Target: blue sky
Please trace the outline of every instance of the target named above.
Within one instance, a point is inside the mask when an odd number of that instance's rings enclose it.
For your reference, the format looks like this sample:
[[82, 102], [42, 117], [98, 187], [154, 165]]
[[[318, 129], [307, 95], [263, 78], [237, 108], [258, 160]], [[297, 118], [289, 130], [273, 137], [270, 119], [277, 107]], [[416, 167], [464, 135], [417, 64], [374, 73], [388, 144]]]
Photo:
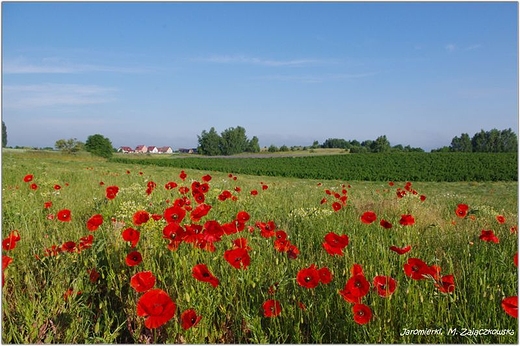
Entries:
[[197, 147], [197, 135], [213, 126], [219, 133], [230, 127], [243, 126], [249, 139], [257, 135], [261, 145], [310, 145], [315, 139], [321, 143], [328, 138], [368, 140], [385, 134], [392, 145], [401, 144], [430, 150], [450, 144], [452, 138], [466, 132], [471, 136], [482, 129], [518, 129], [518, 3], [446, 2], [361, 2], [292, 3], [262, 2], [193, 3], [163, 2], [144, 3], [128, 2], [45, 3], [2, 2], [2, 120], [7, 124], [8, 146], [53, 146], [57, 139], [76, 138], [84, 142], [89, 135], [98, 133], [110, 138], [114, 147], [146, 145], [181, 147]]

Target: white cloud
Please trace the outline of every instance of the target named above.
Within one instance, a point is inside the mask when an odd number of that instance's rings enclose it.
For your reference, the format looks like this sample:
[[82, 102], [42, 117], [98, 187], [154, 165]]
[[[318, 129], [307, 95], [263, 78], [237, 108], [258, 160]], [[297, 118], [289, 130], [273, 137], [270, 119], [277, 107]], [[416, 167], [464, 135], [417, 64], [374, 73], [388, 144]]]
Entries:
[[79, 105], [98, 104], [111, 102], [115, 100], [114, 94], [118, 89], [92, 85], [66, 84], [55, 84], [50, 83], [46, 84], [18, 85], [3, 85], [3, 106], [7, 109], [29, 109], [69, 105]]
[[445, 48], [448, 52], [452, 52], [456, 50], [456, 48], [457, 48], [455, 44], [450, 44], [452, 43], [448, 44], [445, 47]]
[[364, 78], [373, 76], [378, 74], [378, 72], [367, 72], [365, 73], [356, 73], [348, 74], [344, 73], [315, 75], [267, 75], [258, 78], [260, 79], [267, 80], [290, 81], [295, 81], [305, 83], [320, 83], [332, 80], [342, 80]]
[[45, 58], [40, 62], [29, 62], [24, 59], [4, 60], [2, 68], [2, 72], [5, 74], [68, 74], [94, 72], [130, 73], [140, 73], [151, 72], [152, 70], [147, 68], [114, 66], [107, 65], [83, 64], [72, 63], [54, 58]]
[[243, 55], [213, 55], [206, 58], [202, 58], [192, 59], [195, 61], [215, 63], [228, 64], [249, 64], [275, 67], [282, 66], [303, 66], [321, 64], [326, 64], [333, 63], [335, 60], [313, 59], [306, 58], [302, 59], [282, 60], [275, 60], [252, 57], [250, 57]]

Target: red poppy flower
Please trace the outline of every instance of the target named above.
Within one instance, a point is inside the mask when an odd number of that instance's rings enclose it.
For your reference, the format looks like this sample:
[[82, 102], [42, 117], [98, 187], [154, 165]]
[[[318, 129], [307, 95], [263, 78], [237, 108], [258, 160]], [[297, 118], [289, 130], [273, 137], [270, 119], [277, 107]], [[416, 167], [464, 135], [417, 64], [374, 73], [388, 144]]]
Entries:
[[496, 218], [497, 222], [501, 224], [504, 224], [505, 222], [506, 221], [504, 216], [502, 215], [497, 215]]
[[88, 230], [93, 231], [97, 230], [99, 226], [103, 223], [103, 219], [102, 215], [98, 214], [94, 215], [87, 221], [87, 226]]
[[197, 222], [203, 217], [208, 214], [212, 207], [209, 205], [202, 203], [203, 204], [199, 204], [190, 214], [190, 217], [192, 221]]
[[368, 282], [363, 274], [358, 274], [353, 276], [348, 280], [346, 284], [346, 288], [354, 297], [361, 298], [365, 296], [369, 291], [370, 287], [370, 283]]
[[91, 283], [95, 283], [99, 279], [100, 275], [96, 269], [94, 268], [89, 270], [88, 269], [89, 276], [89, 280]]
[[333, 232], [329, 232], [329, 233], [325, 235], [324, 242], [322, 245], [323, 247], [329, 255], [336, 255], [343, 256], [343, 249], [349, 244], [349, 239], [347, 235], [339, 235]]
[[51, 208], [52, 206], [52, 202], [50, 201], [46, 202], [44, 202], [44, 208], [47, 209]]
[[192, 327], [195, 327], [200, 321], [202, 317], [203, 316], [197, 315], [195, 310], [193, 309], [189, 309], [182, 312], [181, 317], [181, 325], [184, 330], [186, 330]]
[[297, 246], [293, 244], [291, 244], [288, 249], [287, 252], [287, 256], [288, 258], [293, 260], [297, 258], [300, 253], [300, 252]]
[[504, 311], [510, 316], [515, 317], [513, 318], [518, 318], [518, 296], [512, 296], [506, 298], [502, 300], [501, 305]]
[[359, 274], [364, 275], [363, 270], [361, 265], [357, 263], [352, 266], [350, 272], [351, 270], [351, 275], [354, 276]]
[[94, 237], [91, 233], [90, 235], [83, 237], [81, 237], [79, 242], [78, 247], [77, 245], [79, 251], [92, 247]]
[[30, 186], [31, 189], [33, 190], [37, 190], [38, 189], [38, 185], [34, 183], [33, 182]]
[[264, 312], [264, 316], [270, 318], [278, 316], [281, 312], [282, 309], [279, 301], [270, 299], [264, 302], [262, 306]]
[[320, 283], [325, 284], [331, 283], [333, 276], [331, 272], [327, 267], [323, 267], [323, 268], [318, 269], [318, 271], [320, 279]]
[[380, 224], [383, 228], [388, 229], [392, 228], [392, 224], [386, 220], [382, 219], [381, 218]]
[[202, 192], [198, 192], [194, 194], [193, 193], [193, 197], [195, 201], [197, 204], [201, 204], [204, 203], [205, 199], [205, 195]]
[[310, 267], [302, 269], [297, 273], [297, 282], [300, 286], [311, 289], [316, 287], [319, 285], [320, 281], [320, 275], [318, 270], [314, 264], [313, 263]]
[[70, 222], [71, 220], [71, 211], [67, 209], [64, 209], [59, 211], [58, 212], [56, 216], [57, 216], [58, 220], [65, 222]]
[[129, 266], [135, 266], [139, 265], [142, 261], [142, 255], [137, 251], [133, 251], [128, 254], [126, 258], [126, 264]]
[[275, 236], [276, 225], [274, 221], [270, 221], [266, 223], [264, 222], [256, 222], [255, 224], [259, 229], [260, 227], [260, 232], [261, 236], [265, 238], [269, 238]]
[[108, 186], [106, 189], [106, 198], [109, 199], [114, 199], [117, 195], [119, 190], [118, 186]]
[[417, 258], [409, 258], [407, 262], [404, 265], [404, 270], [406, 275], [411, 278], [415, 280], [420, 280], [425, 279], [427, 275], [432, 275], [433, 274], [430, 267], [423, 261]]
[[135, 212], [132, 219], [133, 219], [133, 221], [134, 225], [138, 226], [147, 222], [150, 218], [150, 216], [148, 212], [143, 210], [140, 210]]
[[515, 266], [518, 267], [518, 251], [513, 257], [513, 261]]
[[372, 317], [372, 312], [370, 308], [367, 305], [358, 303], [353, 306], [352, 309], [354, 316], [354, 321], [359, 324], [363, 325], [369, 322]]
[[184, 170], [182, 170], [179, 175], [180, 179], [184, 181], [186, 179], [187, 175]]
[[454, 276], [452, 275], [446, 275], [441, 277], [439, 281], [439, 282], [434, 285], [442, 292], [445, 293], [451, 293], [454, 291], [455, 287]]
[[492, 230], [482, 230], [480, 235], [479, 238], [480, 239], [483, 241], [497, 243], [499, 243], [499, 240]]
[[388, 183], [390, 187], [393, 187], [394, 186], [394, 182], [392, 181], [391, 181]]
[[383, 297], [387, 297], [394, 293], [394, 292], [396, 288], [396, 280], [389, 276], [376, 276], [373, 281], [373, 284], [376, 289], [379, 296]]
[[341, 210], [342, 207], [340, 203], [338, 202], [334, 202], [332, 205], [333, 210], [336, 212], [340, 210]]
[[127, 228], [122, 232], [122, 236], [125, 241], [129, 241], [131, 243], [131, 247], [136, 247], [137, 244], [140, 238], [140, 232], [132, 228]]
[[207, 182], [211, 181], [212, 178], [211, 175], [207, 174], [208, 175], [204, 175], [201, 179], [202, 181]]
[[246, 250], [242, 248], [235, 248], [237, 249], [226, 250], [224, 254], [224, 258], [229, 264], [235, 268], [240, 269], [246, 269], [250, 264], [250, 257], [247, 250]]
[[57, 184], [54, 185], [54, 190], [60, 190], [61, 188], [61, 186]]
[[404, 254], [410, 251], [411, 250], [411, 246], [410, 245], [400, 248], [396, 246], [390, 246], [390, 250], [391, 250], [399, 254], [400, 255]]
[[414, 224], [415, 222], [415, 220], [413, 216], [408, 214], [406, 215], [402, 215], [400, 220], [399, 223], [404, 226], [410, 226]]
[[64, 243], [63, 243], [61, 247], [61, 250], [67, 252], [74, 252], [76, 249], [76, 243], [73, 241], [68, 241]]
[[368, 211], [364, 213], [363, 213], [361, 217], [361, 222], [366, 224], [370, 224], [376, 220], [377, 218], [376, 214], [372, 211]]
[[251, 190], [250, 194], [254, 196], [258, 195], [258, 191], [256, 190]]
[[204, 264], [196, 264], [192, 269], [192, 275], [196, 280], [210, 283], [214, 288], [218, 286], [219, 284], [219, 279], [214, 276], [209, 270], [207, 266]]
[[469, 208], [467, 204], [458, 204], [456, 209], [455, 212], [458, 217], [462, 218], [466, 217]]
[[262, 185], [262, 190], [267, 190], [268, 189], [268, 185], [264, 185], [266, 184]]
[[139, 272], [132, 276], [130, 282], [131, 287], [133, 287], [136, 291], [137, 292], [145, 292], [149, 290], [154, 287], [156, 279], [152, 272], [150, 271], [142, 271], [144, 272]]
[[236, 220], [242, 223], [247, 223], [245, 222], [249, 221], [250, 217], [249, 213], [248, 213], [245, 211], [240, 211], [237, 213]]
[[424, 195], [420, 195], [420, 199], [423, 203], [426, 199], [426, 196]]
[[172, 300], [167, 293], [160, 289], [152, 289], [143, 294], [137, 303], [137, 315], [145, 317], [145, 326], [150, 329], [158, 328], [166, 323], [175, 315], [176, 305]]
[[175, 205], [164, 210], [164, 219], [169, 223], [180, 223], [184, 218], [186, 214], [186, 210], [180, 206]]
[[245, 238], [238, 238], [233, 241], [233, 248], [241, 248], [247, 250], [245, 251], [250, 251], [251, 249], [247, 244], [247, 239]]
[[171, 182], [166, 183], [165, 185], [165, 189], [170, 190], [176, 188], [178, 186], [177, 183], [173, 182], [169, 181]]
[[21, 239], [18, 231], [16, 230], [10, 232], [9, 236], [2, 240], [2, 248], [7, 251], [10, 250], [14, 249], [16, 247], [16, 243]]
[[11, 257], [4, 255], [2, 255], [2, 270], [6, 269], [9, 264], [12, 263], [13, 259]]
[[24, 182], [31, 182], [33, 180], [34, 176], [32, 174], [28, 174], [24, 177], [23, 181], [24, 179]]
[[189, 188], [185, 186], [181, 186], [182, 187], [179, 187], [178, 191], [180, 192], [178, 193], [184, 194], [182, 195], [189, 193], [190, 189]]

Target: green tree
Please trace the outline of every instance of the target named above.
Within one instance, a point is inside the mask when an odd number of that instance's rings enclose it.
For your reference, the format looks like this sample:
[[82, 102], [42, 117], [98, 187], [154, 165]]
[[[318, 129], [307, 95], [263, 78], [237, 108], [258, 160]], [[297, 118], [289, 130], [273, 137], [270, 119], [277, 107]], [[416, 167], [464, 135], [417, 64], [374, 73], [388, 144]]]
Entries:
[[274, 146], [276, 145], [271, 144], [268, 149], [269, 152], [276, 152], [278, 151], [278, 147]]
[[75, 138], [72, 138], [67, 140], [63, 139], [59, 139], [59, 140], [55, 142], [55, 148], [65, 153], [72, 154], [84, 149], [84, 145], [85, 144], [79, 141]]
[[256, 153], [260, 152], [259, 140], [258, 137], [254, 136], [253, 137], [251, 140], [249, 140], [246, 152]]
[[225, 155], [232, 155], [241, 153], [246, 151], [248, 145], [248, 141], [243, 127], [238, 126], [237, 128], [229, 128], [225, 130], [220, 134], [222, 139], [221, 144], [222, 153]]
[[285, 144], [283, 145], [279, 148], [279, 151], [284, 152], [289, 151], [288, 145], [287, 147]]
[[504, 152], [517, 152], [518, 150], [518, 139], [517, 135], [513, 132], [511, 128], [510, 128], [506, 130], [502, 130], [500, 134], [501, 140], [501, 150]]
[[3, 120], [2, 123], [2, 147], [6, 147], [7, 145], [7, 129], [5, 124]]
[[472, 143], [470, 138], [468, 134], [466, 133], [462, 133], [460, 137], [454, 137], [452, 140], [450, 147], [452, 151], [461, 152], [471, 152], [472, 150]]
[[93, 155], [108, 158], [112, 157], [114, 149], [113, 149], [111, 141], [107, 138], [99, 134], [95, 134], [88, 137], [85, 143], [85, 149]]
[[199, 145], [198, 148], [198, 152], [203, 155], [207, 155], [211, 156], [222, 155], [221, 144], [222, 139], [216, 131], [214, 127], [212, 127], [209, 132], [203, 131], [199, 137], [198, 135], [198, 141]]
[[371, 152], [387, 152], [389, 151], [391, 147], [389, 142], [387, 139], [386, 135], [383, 135], [378, 137], [375, 141], [372, 141], [368, 147], [369, 147]]

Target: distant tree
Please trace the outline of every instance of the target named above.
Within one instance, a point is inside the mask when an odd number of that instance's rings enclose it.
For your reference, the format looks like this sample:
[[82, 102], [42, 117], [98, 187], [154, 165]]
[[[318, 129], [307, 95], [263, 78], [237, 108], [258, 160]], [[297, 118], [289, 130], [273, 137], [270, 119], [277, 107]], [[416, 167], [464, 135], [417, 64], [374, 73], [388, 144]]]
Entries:
[[474, 135], [471, 140], [472, 146], [472, 150], [475, 152], [514, 152], [518, 150], [518, 139], [516, 134], [510, 129], [500, 131], [496, 129], [491, 129], [493, 130], [487, 131], [482, 130]]
[[462, 152], [471, 152], [473, 148], [472, 147], [472, 143], [470, 138], [468, 134], [466, 133], [462, 133], [460, 137], [455, 137], [452, 139], [450, 147], [451, 151]]
[[241, 153], [246, 151], [248, 144], [248, 140], [245, 133], [247, 131], [242, 127], [239, 126], [235, 128], [229, 128], [225, 130], [221, 133], [221, 149], [223, 155], [232, 155]]
[[400, 144], [394, 146], [392, 146], [391, 150], [394, 151], [400, 152], [404, 151], [404, 147]]
[[248, 142], [246, 151], [252, 153], [256, 153], [260, 152], [259, 140], [258, 137], [254, 136], [253, 136], [251, 140]]
[[199, 145], [197, 149], [200, 154], [213, 156], [216, 155], [232, 155], [244, 152], [260, 152], [259, 140], [255, 135], [250, 141], [246, 135], [246, 131], [242, 126], [238, 126], [235, 128], [229, 128], [225, 130], [219, 135], [213, 127], [207, 132], [204, 130], [198, 138]]
[[75, 138], [72, 138], [67, 140], [63, 139], [59, 139], [59, 140], [55, 142], [55, 147], [56, 149], [68, 154], [72, 154], [84, 149], [84, 143], [83, 143], [79, 141]]
[[213, 126], [208, 133], [204, 130], [198, 138], [199, 145], [197, 149], [200, 154], [205, 155], [213, 156], [218, 155], [222, 155], [221, 144], [221, 139], [220, 135], [216, 131]]
[[7, 131], [6, 126], [3, 120], [2, 122], [2, 147], [6, 147], [7, 145]]
[[85, 143], [85, 149], [89, 152], [96, 156], [105, 157], [103, 158], [108, 158], [112, 157], [113, 153], [113, 149], [111, 141], [107, 138], [99, 134], [95, 134], [88, 137]]
[[289, 147], [284, 144], [285, 145], [282, 145], [279, 149], [279, 151], [284, 152], [289, 151]]
[[375, 141], [371, 142], [369, 146], [371, 152], [388, 152], [390, 149], [390, 144], [388, 140], [387, 139], [386, 135], [383, 135], [378, 137]]
[[323, 148], [336, 148], [347, 149], [351, 146], [349, 142], [344, 139], [334, 138], [330, 138], [326, 140], [325, 140], [323, 144], [320, 146]]
[[320, 147], [318, 146], [320, 146], [318, 141], [316, 140], [315, 140], [312, 145], [311, 147], [312, 149], [316, 149]]
[[518, 139], [517, 135], [513, 132], [511, 128], [510, 128], [506, 130], [502, 130], [500, 135], [501, 139], [501, 143], [502, 147], [501, 148], [503, 152], [517, 152], [518, 150]]
[[276, 152], [278, 151], [278, 147], [274, 146], [276, 145], [271, 144], [268, 149], [269, 152]]

